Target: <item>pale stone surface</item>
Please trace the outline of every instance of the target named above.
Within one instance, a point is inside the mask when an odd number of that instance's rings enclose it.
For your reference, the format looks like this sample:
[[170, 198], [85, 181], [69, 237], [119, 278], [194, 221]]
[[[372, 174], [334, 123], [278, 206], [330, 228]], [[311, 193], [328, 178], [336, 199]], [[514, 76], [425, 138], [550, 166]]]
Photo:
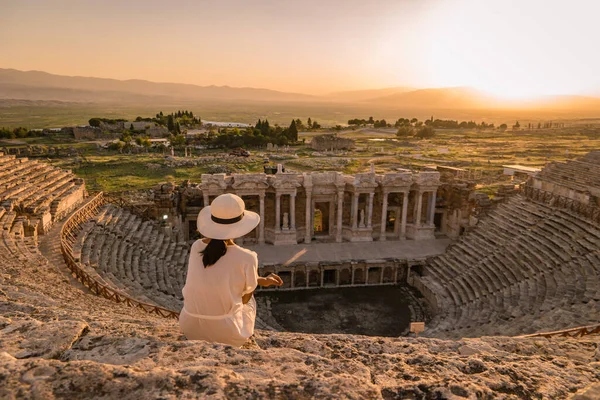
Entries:
[[[4, 353], [0, 354], [0, 398], [184, 398], [208, 396], [219, 398], [409, 398], [494, 397], [514, 398], [533, 397], [562, 398], [600, 380], [599, 363], [595, 358], [598, 347], [598, 336], [579, 339], [526, 339], [494, 337], [459, 341], [419, 338], [396, 339], [345, 335], [310, 335], [276, 332], [256, 331], [256, 342], [241, 349], [198, 341], [186, 341], [181, 335], [176, 321], [161, 319], [83, 292], [73, 287], [61, 272], [53, 266], [23, 263], [4, 258], [0, 261], [2, 312], [0, 330], [10, 332], [10, 346], [2, 345]], [[16, 344], [34, 336], [35, 332], [47, 332], [46, 355], [54, 351], [55, 360], [31, 355], [26, 359], [19, 359], [10, 353], [18, 352]], [[34, 327], [21, 331], [16, 327]]]
[[356, 242], [332, 243], [312, 243], [308, 245], [282, 245], [278, 246], [260, 245], [246, 246], [251, 250], [257, 252], [260, 263], [281, 263], [289, 259], [306, 247], [307, 252], [300, 257], [298, 261], [305, 262], [336, 261], [346, 260], [367, 259], [398, 258], [403, 259], [419, 259], [441, 254], [452, 241], [448, 239], [437, 239], [414, 242], [400, 241], [373, 242], [365, 243]]
[[600, 383], [596, 383], [591, 385], [580, 391], [575, 395], [571, 398], [574, 400], [596, 400], [600, 399]]
[[[496, 292], [505, 302], [483, 311], [467, 292], [472, 286], [461, 280], [459, 286], [435, 288], [460, 302], [461, 319], [446, 323], [446, 329], [467, 322], [474, 324], [463, 328], [477, 335], [475, 339], [388, 338], [347, 335], [311, 335], [257, 330], [255, 340], [240, 349], [198, 341], [187, 341], [181, 336], [176, 320], [166, 320], [93, 295], [79, 285], [72, 283], [59, 258], [49, 257], [50, 261], [18, 240], [9, 230], [1, 230], [0, 252], [0, 398], [125, 398], [322, 398], [391, 399], [496, 398], [511, 399], [534, 398], [563, 399], [575, 394], [581, 398], [597, 398], [600, 379], [599, 334], [579, 338], [553, 338], [481, 337], [482, 333], [493, 328], [504, 334], [529, 328], [546, 329], [597, 315], [597, 309], [573, 309], [559, 302], [543, 313], [517, 317], [521, 304], [510, 304], [520, 292], [536, 286], [513, 286]], [[551, 293], [571, 277], [584, 275], [556, 267], [551, 270], [554, 278], [539, 285]], [[597, 282], [597, 275], [590, 275], [576, 285], [570, 286], [556, 296], [561, 299]], [[571, 252], [578, 241], [568, 242], [573, 246], [544, 246], [558, 255]], [[313, 185], [339, 183], [333, 174], [314, 177]], [[146, 281], [165, 272], [153, 264], [142, 277]], [[476, 323], [469, 319], [478, 309], [487, 318]], [[588, 256], [597, 255], [597, 242], [588, 241], [585, 248], [593, 248]], [[569, 226], [582, 226], [584, 219], [574, 217]], [[524, 213], [519, 222], [532, 220], [534, 213]], [[45, 239], [58, 239], [56, 226]], [[12, 206], [3, 212], [10, 216], [9, 229], [13, 223]], [[486, 322], [491, 314], [498, 318], [495, 325]], [[213, 188], [228, 182], [216, 177]], [[483, 275], [467, 283], [482, 284]], [[546, 223], [533, 220], [531, 224], [542, 228]], [[150, 281], [147, 292], [158, 290]], [[595, 227], [587, 223], [587, 232], [594, 232]], [[595, 296], [597, 292], [583, 293], [585, 297]], [[593, 308], [597, 303], [590, 300], [586, 304]], [[445, 283], [455, 276], [446, 274]], [[546, 235], [549, 240], [557, 240], [556, 236]], [[103, 252], [109, 253], [110, 246], [104, 246]], [[403, 242], [382, 244], [397, 246]], [[126, 215], [118, 211], [115, 218]], [[455, 274], [464, 276], [466, 269]], [[472, 263], [458, 260], [464, 266]], [[156, 257], [146, 259], [155, 263]]]
[[5, 326], [0, 332], [0, 348], [17, 358], [28, 358], [32, 357], [53, 358], [57, 358], [87, 331], [88, 325], [82, 321], [55, 321], [44, 323], [32, 319], [28, 320], [5, 321]]

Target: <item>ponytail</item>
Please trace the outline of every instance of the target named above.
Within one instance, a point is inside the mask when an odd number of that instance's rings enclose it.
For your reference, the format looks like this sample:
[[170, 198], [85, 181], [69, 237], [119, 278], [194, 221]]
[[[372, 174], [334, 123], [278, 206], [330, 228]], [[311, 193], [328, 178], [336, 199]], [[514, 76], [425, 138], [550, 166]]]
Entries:
[[202, 260], [205, 268], [215, 264], [220, 258], [226, 254], [227, 248], [226, 244], [224, 240], [211, 239], [205, 248], [205, 249], [200, 252], [203, 256]]

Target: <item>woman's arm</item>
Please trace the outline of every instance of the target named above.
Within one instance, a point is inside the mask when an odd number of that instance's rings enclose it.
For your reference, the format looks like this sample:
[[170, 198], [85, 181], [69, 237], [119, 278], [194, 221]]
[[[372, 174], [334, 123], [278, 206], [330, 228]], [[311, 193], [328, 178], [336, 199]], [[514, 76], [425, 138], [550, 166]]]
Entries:
[[243, 304], [247, 304], [250, 300], [252, 297], [254, 292], [251, 292], [242, 296], [242, 302]]
[[[281, 286], [283, 283], [282, 279], [278, 275], [274, 274], [271, 274], [266, 277], [258, 277], [257, 279], [258, 285], [263, 287], [276, 286]], [[247, 304], [252, 297], [254, 292], [252, 292], [242, 296], [242, 303]]]
[[277, 275], [273, 273], [272, 273], [265, 277], [258, 277], [258, 285], [263, 287], [276, 286], [281, 286], [283, 283], [282, 279]]

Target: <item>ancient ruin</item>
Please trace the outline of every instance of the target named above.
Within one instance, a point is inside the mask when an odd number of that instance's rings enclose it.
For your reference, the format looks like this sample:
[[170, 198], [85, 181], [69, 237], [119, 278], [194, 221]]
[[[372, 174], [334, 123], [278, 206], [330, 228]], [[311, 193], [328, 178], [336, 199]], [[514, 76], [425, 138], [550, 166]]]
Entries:
[[311, 148], [317, 151], [326, 151], [345, 150], [349, 150], [355, 148], [355, 142], [353, 139], [340, 137], [335, 134], [325, 134], [316, 136], [312, 139], [310, 144]]
[[[3, 311], [0, 321], [0, 397], [118, 397], [126, 393], [138, 397], [328, 397], [381, 398], [492, 398], [565, 398], [580, 390], [593, 397], [598, 390], [600, 314], [600, 151], [576, 160], [548, 165], [516, 193], [506, 197], [462, 229], [471, 201], [464, 202], [469, 188], [442, 183], [436, 171], [346, 175], [340, 173], [205, 175], [199, 184], [164, 184], [154, 190], [156, 209], [143, 213], [123, 200], [99, 193], [87, 198], [83, 181], [66, 171], [14, 156], [0, 155], [0, 236], [0, 295]], [[243, 241], [282, 253], [307, 246], [372, 246], [371, 252], [400, 247], [404, 253], [425, 243], [443, 243], [452, 239], [434, 238], [451, 224], [454, 241], [447, 250], [424, 258], [355, 259], [314, 263], [298, 260], [285, 268], [277, 263], [261, 265], [262, 271], [277, 270], [285, 280], [285, 290], [343, 286], [412, 285], [425, 298], [412, 300], [409, 321], [425, 320], [425, 338], [385, 338], [347, 335], [317, 335], [283, 332], [266, 304], [260, 306], [255, 340], [243, 349], [183, 339], [176, 323], [192, 228], [191, 218], [216, 195], [230, 191], [246, 197], [248, 206], [262, 213], [265, 223]]]
[[29, 237], [35, 237], [48, 231], [54, 222], [61, 219], [80, 204], [86, 194], [85, 187], [83, 180], [73, 175], [71, 171], [59, 169], [37, 161], [24, 158], [17, 158], [13, 155], [4, 155], [0, 153], [0, 224], [4, 230], [14, 230], [16, 234]]
[[[244, 199], [247, 208], [261, 215], [261, 224], [256, 230], [242, 238], [245, 244], [266, 243], [277, 245], [330, 241], [339, 243], [344, 241], [359, 242], [378, 240], [422, 240], [435, 238], [436, 227], [434, 223], [436, 213], [444, 214], [446, 210], [436, 209], [436, 193], [440, 184], [438, 171], [413, 172], [406, 170], [400, 172], [383, 174], [365, 173], [346, 175], [337, 172], [311, 173], [243, 174], [204, 174], [200, 183], [195, 184], [187, 182], [183, 187], [162, 184], [154, 188], [158, 216], [167, 215], [172, 226], [176, 228], [183, 226], [186, 239], [193, 237], [197, 215], [202, 207], [209, 204], [217, 196], [223, 193], [235, 193]], [[438, 229], [442, 229], [442, 221], [440, 217]]]

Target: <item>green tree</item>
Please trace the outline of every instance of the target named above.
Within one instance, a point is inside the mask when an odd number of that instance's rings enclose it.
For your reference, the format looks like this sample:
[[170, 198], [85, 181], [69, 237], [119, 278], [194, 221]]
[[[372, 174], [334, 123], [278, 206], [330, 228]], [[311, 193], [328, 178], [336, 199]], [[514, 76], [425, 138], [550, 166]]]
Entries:
[[90, 126], [96, 127], [100, 127], [102, 121], [98, 118], [91, 118], [88, 122]]
[[168, 139], [172, 147], [176, 148], [185, 146], [186, 145], [186, 141], [184, 136], [182, 135], [170, 135]]
[[120, 140], [124, 142], [126, 144], [130, 144], [132, 141], [132, 137], [130, 133], [128, 132], [124, 132], [121, 137]]
[[136, 143], [144, 148], [144, 149], [147, 153], [150, 147], [151, 147], [152, 143], [149, 138], [145, 137], [139, 137], [137, 138], [136, 139]]
[[7, 128], [1, 128], [0, 131], [0, 138], [7, 139], [14, 139], [15, 137], [14, 131]]
[[312, 129], [317, 129], [321, 128], [321, 126], [316, 120], [312, 122]]
[[414, 135], [414, 128], [408, 125], [404, 125], [399, 127], [397, 133], [396, 131], [396, 136], [400, 138], [404, 138], [409, 137]]
[[414, 136], [422, 139], [426, 139], [434, 137], [436, 132], [434, 128], [430, 126], [424, 126], [420, 128], [419, 128]]
[[308, 129], [311, 129], [312, 127], [312, 121], [310, 117], [309, 117], [307, 121], [307, 125]]
[[134, 127], [132, 123], [131, 122], [129, 130], [132, 132], [134, 131]]
[[18, 128], [14, 128], [13, 132], [16, 137], [19, 138], [24, 138], [28, 136], [28, 131], [26, 128], [22, 127], [16, 127]]
[[295, 119], [294, 121], [293, 119], [288, 130], [288, 132], [287, 136], [289, 140], [293, 142], [297, 142], [298, 140], [298, 131], [296, 123]]
[[508, 128], [507, 124], [504, 123], [502, 124], [497, 128], [500, 129], [502, 131], [506, 131], [507, 127]]
[[173, 115], [169, 115], [167, 119], [167, 128], [170, 133], [175, 132], [175, 126], [174, 119]]
[[121, 140], [117, 140], [109, 145], [109, 147], [112, 151], [113, 150], [119, 151], [119, 153], [123, 153], [123, 149], [125, 148], [126, 144], [126, 143]]

